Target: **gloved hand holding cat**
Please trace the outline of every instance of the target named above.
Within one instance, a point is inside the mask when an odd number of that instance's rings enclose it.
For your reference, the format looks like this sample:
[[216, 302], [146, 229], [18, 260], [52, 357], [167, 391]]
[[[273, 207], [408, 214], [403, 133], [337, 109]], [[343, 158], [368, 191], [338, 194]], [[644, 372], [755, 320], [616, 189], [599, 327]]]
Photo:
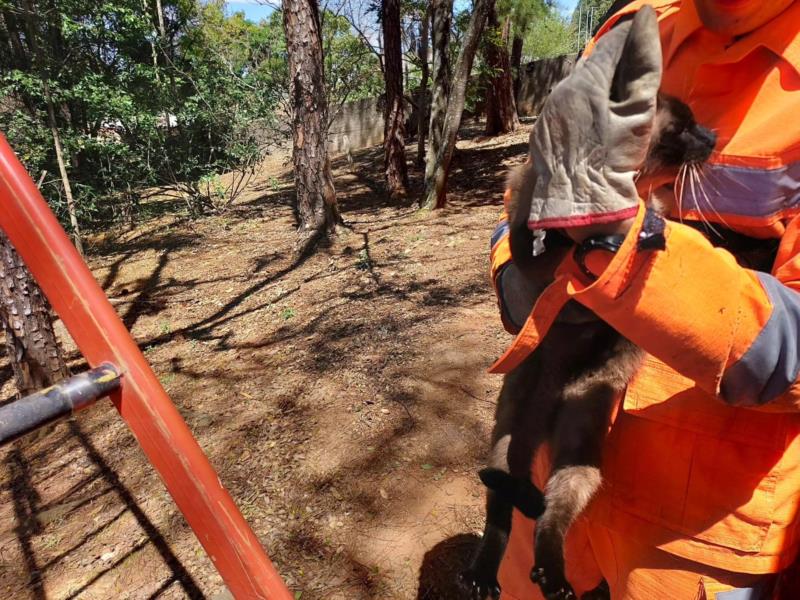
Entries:
[[[654, 11], [643, 11], [639, 18], [647, 22], [631, 30], [629, 23], [614, 29], [589, 57], [579, 62], [574, 72], [554, 89], [535, 126], [530, 147], [536, 178], [528, 224], [531, 229], [569, 228], [621, 222], [634, 216], [638, 208], [638, 196], [633, 178], [647, 155], [656, 111], [656, 96], [661, 77], [661, 52]], [[613, 228], [592, 228], [591, 233], [621, 233]], [[629, 60], [619, 62], [622, 54], [629, 55]]]

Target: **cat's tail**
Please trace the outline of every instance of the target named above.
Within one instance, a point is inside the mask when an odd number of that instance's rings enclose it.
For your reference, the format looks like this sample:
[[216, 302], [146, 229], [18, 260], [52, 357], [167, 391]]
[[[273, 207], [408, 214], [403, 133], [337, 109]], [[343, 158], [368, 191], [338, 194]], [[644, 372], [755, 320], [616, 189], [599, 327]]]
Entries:
[[484, 485], [506, 502], [512, 505], [529, 518], [536, 519], [544, 512], [545, 502], [543, 493], [528, 480], [515, 477], [504, 471], [494, 468], [483, 468], [478, 474]]

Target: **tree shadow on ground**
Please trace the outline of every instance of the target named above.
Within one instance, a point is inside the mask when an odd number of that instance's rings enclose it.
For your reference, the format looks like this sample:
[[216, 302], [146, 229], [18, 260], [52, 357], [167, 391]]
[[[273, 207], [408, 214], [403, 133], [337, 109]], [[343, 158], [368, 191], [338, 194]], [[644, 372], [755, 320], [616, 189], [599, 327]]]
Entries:
[[[132, 494], [120, 479], [118, 473], [103, 457], [84, 429], [76, 421], [68, 421], [66, 431], [54, 436], [53, 442], [46, 447], [50, 456], [62, 450], [72, 442], [78, 442], [93, 468], [94, 473], [82, 479], [63, 494], [60, 498], [44, 504], [37, 488], [45, 484], [46, 480], [35, 482], [30, 466], [35, 457], [46, 455], [44, 449], [31, 454], [27, 440], [18, 440], [3, 462], [11, 475], [7, 488], [14, 507], [15, 525], [13, 531], [19, 545], [28, 579], [27, 588], [34, 600], [46, 600], [43, 583], [48, 572], [117, 523], [129, 511], [145, 536], [144, 541], [138, 543], [71, 591], [64, 600], [78, 598], [103, 576], [113, 571], [130, 557], [152, 543], [170, 573], [161, 590], [178, 583], [187, 598], [200, 599], [204, 597], [197, 583], [172, 550], [160, 531], [139, 506]], [[38, 558], [34, 541], [48, 530], [52, 531], [61, 519], [91, 505], [108, 494], [116, 494], [121, 508], [108, 519], [95, 520], [91, 527], [85, 529], [80, 538], [71, 540], [70, 546], [59, 554], [43, 561]], [[100, 482], [105, 484], [99, 492], [93, 489]]]
[[[345, 216], [353, 225], [349, 252], [334, 246], [299, 266], [287, 257], [292, 235], [281, 235], [290, 217], [291, 190], [281, 188], [234, 209], [223, 218], [192, 224], [192, 232], [151, 228], [137, 232], [130, 245], [110, 246], [103, 283], [108, 292], [129, 288], [120, 311], [129, 326], [136, 326], [150, 361], [164, 377], [186, 382], [169, 391], [234, 497], [261, 520], [251, 522], [285, 574], [317, 568], [324, 573], [304, 583], [304, 597], [320, 597], [343, 590], [352, 598], [394, 597], [384, 592], [391, 578], [372, 570], [371, 557], [350, 548], [325, 525], [329, 514], [350, 510], [365, 517], [352, 528], [379, 527], [402, 521], [402, 512], [440, 484], [432, 475], [471, 467], [480, 457], [487, 419], [489, 385], [481, 379], [487, 360], [475, 339], [454, 337], [450, 329], [432, 333], [441, 319], [474, 319], [491, 294], [484, 269], [476, 267], [486, 243], [448, 247], [448, 241], [488, 236], [493, 224], [469, 216], [479, 207], [499, 203], [505, 169], [501, 161], [516, 159], [518, 151], [468, 146], [458, 151], [453, 199], [448, 208], [417, 220], [415, 198], [393, 201], [383, 191], [380, 147], [355, 153], [356, 173], [341, 174], [337, 187]], [[163, 540], [174, 538], [145, 519], [128, 490], [141, 493], [124, 475], [132, 465], [147, 494], [162, 490], [141, 458], [132, 457], [135, 443], [118, 422], [114, 440], [95, 438], [105, 418], [87, 419], [86, 440], [95, 440], [97, 449], [84, 448], [93, 469], [44, 507], [32, 490], [20, 490], [14, 507], [23, 516], [77, 500], [114, 499], [113, 508], [50, 556], [39, 555], [28, 531], [30, 552], [20, 551], [20, 561], [49, 576], [85, 551], [126, 514], [133, 514], [169, 569], [151, 583], [163, 591], [179, 582], [191, 598], [196, 586]], [[452, 583], [476, 541], [475, 536], [459, 535], [441, 542], [427, 553], [419, 578], [419, 598], [458, 598]], [[282, 468], [288, 464], [297, 472], [310, 440], [338, 442], [323, 419], [335, 420], [344, 439], [340, 456], [330, 444], [324, 450], [334, 458], [304, 481]], [[414, 468], [402, 467], [420, 494], [405, 504], [381, 500], [376, 482], [393, 481], [398, 464], [413, 451]], [[57, 440], [42, 440], [48, 452], [37, 457], [40, 473], [57, 478], [59, 465], [68, 465]], [[144, 549], [133, 542], [89, 582], [79, 578], [80, 594], [93, 593], [89, 587], [107, 572], [125, 573], [117, 561]], [[264, 244], [222, 228], [254, 218], [266, 234]], [[323, 524], [307, 524], [274, 515], [263, 507], [299, 508]], [[440, 349], [459, 353], [472, 348], [473, 359], [429, 360], [436, 337], [443, 338]], [[227, 245], [241, 263], [232, 268], [212, 261], [221, 251], [203, 251]], [[209, 309], [187, 310], [190, 295], [218, 294]], [[162, 313], [182, 326], [157, 333], [152, 317]], [[286, 300], [299, 303], [297, 317], [282, 319], [278, 311]], [[127, 261], [141, 260], [145, 251], [147, 262], [130, 284]], [[313, 392], [324, 381], [334, 398]], [[355, 435], [362, 443], [355, 451], [346, 444]], [[208, 260], [202, 274], [187, 267]], [[412, 169], [412, 181], [420, 183], [421, 171]], [[416, 564], [407, 583], [414, 589]]]
[[462, 600], [465, 596], [465, 590], [458, 585], [458, 575], [467, 568], [469, 562], [480, 540], [476, 534], [458, 534], [440, 542], [425, 553], [419, 573], [419, 582], [417, 596], [417, 600]]
[[522, 142], [498, 148], [493, 146], [480, 146], [459, 149], [455, 156], [448, 186], [449, 194], [457, 198], [451, 203], [448, 209], [480, 206], [495, 203], [502, 197], [510, 166], [503, 163], [523, 163], [527, 154], [527, 143]]

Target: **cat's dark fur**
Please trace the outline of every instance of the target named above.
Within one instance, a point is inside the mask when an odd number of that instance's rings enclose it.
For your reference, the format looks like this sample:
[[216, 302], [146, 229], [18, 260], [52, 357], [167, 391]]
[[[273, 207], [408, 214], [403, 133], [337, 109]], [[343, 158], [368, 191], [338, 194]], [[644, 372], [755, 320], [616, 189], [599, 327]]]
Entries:
[[[496, 574], [509, 536], [513, 506], [536, 521], [534, 578], [548, 599], [565, 600], [576, 597], [564, 575], [563, 542], [567, 531], [601, 484], [600, 467], [602, 446], [615, 399], [623, 392], [641, 363], [643, 352], [582, 306], [572, 301], [566, 305], [536, 351], [505, 377], [498, 401], [490, 458], [480, 475], [487, 488], [487, 518], [483, 538], [469, 569], [462, 576], [472, 598], [479, 599], [500, 594]], [[689, 107], [675, 98], [659, 94], [652, 139], [640, 176], [655, 180], [674, 179], [682, 165], [704, 162], [713, 150], [716, 135], [696, 123]], [[510, 175], [507, 187], [513, 191], [509, 211], [510, 242], [514, 265], [540, 289], [554, 279], [554, 269], [573, 246], [571, 241], [554, 231], [548, 231], [544, 255], [532, 257], [533, 237], [527, 223], [536, 178], [531, 160]], [[546, 440], [551, 446], [552, 471], [543, 494], [530, 482], [531, 461], [537, 448]], [[608, 588], [601, 586], [591, 598], [604, 597]]]

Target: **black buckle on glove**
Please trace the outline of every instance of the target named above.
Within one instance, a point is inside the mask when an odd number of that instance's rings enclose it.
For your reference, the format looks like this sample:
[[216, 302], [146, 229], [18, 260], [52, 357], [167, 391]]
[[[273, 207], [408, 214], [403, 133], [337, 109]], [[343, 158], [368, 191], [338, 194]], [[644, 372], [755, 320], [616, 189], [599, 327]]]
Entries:
[[598, 276], [591, 271], [585, 264], [586, 256], [593, 251], [600, 250], [616, 254], [622, 245], [626, 236], [619, 234], [614, 235], [604, 235], [592, 236], [585, 239], [575, 248], [574, 254], [574, 258], [581, 271], [592, 281], [597, 280]]
[[[577, 264], [583, 273], [592, 281], [596, 281], [598, 276], [589, 270], [585, 263], [588, 253], [597, 250], [601, 250], [615, 254], [620, 250], [626, 236], [621, 234], [601, 235], [588, 237], [575, 247], [574, 257]], [[662, 250], [666, 248], [665, 231], [665, 221], [662, 216], [652, 209], [647, 207], [641, 230], [638, 236], [637, 245], [637, 251]]]

